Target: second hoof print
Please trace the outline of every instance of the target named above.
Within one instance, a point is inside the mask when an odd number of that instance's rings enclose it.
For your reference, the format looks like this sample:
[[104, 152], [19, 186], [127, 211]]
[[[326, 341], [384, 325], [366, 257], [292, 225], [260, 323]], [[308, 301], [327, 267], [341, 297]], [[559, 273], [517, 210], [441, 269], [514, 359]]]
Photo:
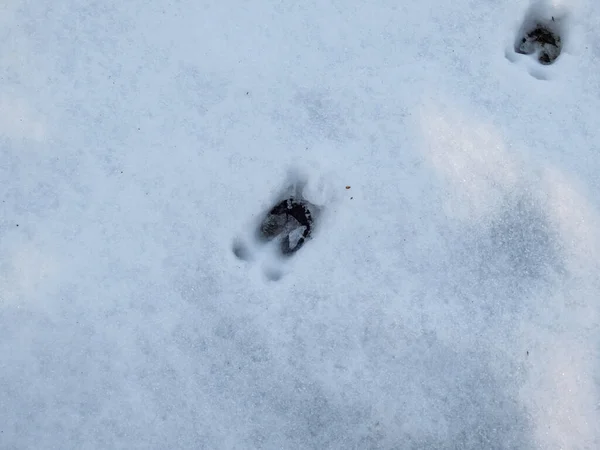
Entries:
[[536, 24], [536, 26], [523, 37], [521, 38], [521, 42], [515, 50], [518, 53], [530, 55], [535, 53], [539, 62], [544, 65], [550, 65], [557, 59], [561, 52], [562, 45], [560, 35], [554, 32], [548, 27], [542, 24]]
[[549, 65], [554, 63], [561, 54], [563, 46], [563, 27], [564, 15], [559, 15], [559, 11], [552, 11], [552, 7], [543, 3], [536, 3], [530, 7], [515, 42], [515, 52], [520, 54], [529, 55], [534, 55], [539, 63], [543, 65]]

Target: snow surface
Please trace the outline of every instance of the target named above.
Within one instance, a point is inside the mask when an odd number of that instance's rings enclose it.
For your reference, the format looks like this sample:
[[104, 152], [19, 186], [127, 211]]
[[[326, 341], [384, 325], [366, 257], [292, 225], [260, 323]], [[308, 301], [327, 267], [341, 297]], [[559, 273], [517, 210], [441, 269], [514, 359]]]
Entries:
[[[1, 449], [247, 449], [251, 448], [430, 449], [600, 449], [600, 3], [586, 0], [532, 6], [524, 0], [390, 1], [152, 1], [5, 0], [0, 7], [0, 439]], [[293, 176], [306, 183], [305, 196], [323, 209], [312, 239], [272, 277], [262, 258], [247, 262], [235, 258], [232, 247], [265, 212]], [[547, 67], [513, 49], [523, 22], [535, 15], [554, 14], [562, 29], [563, 52], [555, 63]]]

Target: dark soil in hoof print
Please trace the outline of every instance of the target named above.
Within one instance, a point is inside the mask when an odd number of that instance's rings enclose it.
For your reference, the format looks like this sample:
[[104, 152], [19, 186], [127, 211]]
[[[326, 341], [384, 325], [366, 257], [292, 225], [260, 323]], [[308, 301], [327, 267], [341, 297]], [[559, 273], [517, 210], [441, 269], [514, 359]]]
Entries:
[[517, 52], [523, 54], [537, 54], [538, 61], [545, 66], [553, 63], [557, 59], [560, 54], [562, 45], [560, 36], [541, 24], [537, 24], [535, 28], [522, 37], [520, 45], [516, 49]]
[[282, 255], [289, 256], [293, 254], [299, 250], [311, 236], [313, 225], [313, 217], [307, 203], [293, 197], [289, 197], [276, 205], [267, 213], [260, 225], [258, 231], [259, 240], [265, 242], [267, 241], [278, 240], [278, 247]]
[[563, 44], [561, 37], [561, 18], [552, 16], [547, 19], [541, 19], [541, 11], [536, 11], [534, 7], [529, 13], [522, 27], [515, 44], [515, 52], [527, 55], [535, 55], [540, 64], [545, 65], [550, 65], [560, 56]]

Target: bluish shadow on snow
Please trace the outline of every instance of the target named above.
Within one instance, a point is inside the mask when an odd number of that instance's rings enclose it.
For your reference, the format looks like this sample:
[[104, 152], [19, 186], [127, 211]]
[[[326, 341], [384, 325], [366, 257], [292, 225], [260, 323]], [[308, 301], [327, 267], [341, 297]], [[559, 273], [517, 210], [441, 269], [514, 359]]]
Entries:
[[178, 73], [175, 79], [177, 93], [182, 102], [196, 112], [199, 116], [203, 116], [213, 107], [221, 102], [226, 98], [228, 85], [228, 81], [217, 74], [204, 72], [199, 68], [192, 65], [181, 63], [178, 68]]
[[[498, 360], [499, 356], [477, 350], [462, 351], [444, 344], [436, 335], [435, 331], [429, 331], [408, 341], [394, 357], [394, 362], [390, 361], [391, 353], [381, 352], [381, 347], [377, 341], [385, 341], [390, 330], [381, 329], [379, 338], [365, 344], [365, 349], [374, 365], [372, 371], [384, 370], [388, 379], [388, 395], [392, 398], [397, 396], [403, 407], [395, 410], [394, 422], [400, 427], [387, 429], [384, 448], [413, 449], [435, 448], [440, 449], [530, 449], [534, 447], [531, 435], [531, 425], [526, 411], [518, 400], [518, 390], [524, 376], [524, 367], [514, 365], [500, 356], [501, 364], [510, 369], [501, 374], [491, 366], [490, 361]], [[378, 330], [372, 328], [371, 332], [377, 337]]]
[[[242, 314], [233, 314], [206, 299], [196, 304], [190, 315], [181, 319], [173, 330], [173, 342], [181, 360], [188, 361], [191, 378], [188, 386], [194, 387], [197, 397], [193, 402], [181, 405], [178, 414], [200, 418], [216, 414], [226, 421], [220, 428], [199, 419], [194, 428], [207, 448], [218, 448], [225, 432], [237, 442], [245, 442], [252, 448], [427, 449], [533, 449], [527, 414], [517, 400], [524, 369], [508, 361], [503, 366], [511, 369], [500, 374], [489, 365], [490, 360], [497, 362], [503, 357], [476, 349], [465, 351], [445, 343], [431, 330], [408, 339], [405, 331], [386, 326], [387, 319], [381, 312], [367, 311], [363, 317], [357, 317], [363, 331], [359, 341], [355, 340], [357, 328], [348, 324], [340, 330], [341, 322], [331, 323], [332, 330], [324, 323], [308, 323], [295, 329], [288, 337], [288, 348], [283, 353], [271, 336], [269, 328], [259, 328], [257, 318]], [[158, 383], [170, 369], [164, 365], [165, 357], [157, 354], [153, 356], [159, 366], [144, 383], [145, 392], [156, 397], [156, 404], [168, 404], [173, 397], [171, 385]], [[350, 356], [345, 369], [336, 363], [347, 349]], [[325, 376], [320, 368], [326, 366], [334, 371]], [[343, 373], [352, 370], [349, 383]], [[347, 347], [349, 342], [356, 342], [356, 346]]]
[[556, 231], [544, 210], [544, 206], [540, 200], [525, 192], [509, 193], [498, 210], [484, 222], [467, 226], [462, 230], [453, 247], [450, 266], [455, 267], [460, 274], [449, 278], [456, 281], [456, 289], [464, 295], [471, 296], [478, 305], [473, 305], [485, 309], [490, 301], [494, 303], [490, 306], [492, 310], [499, 306], [497, 302], [501, 300], [505, 304], [500, 306], [501, 310], [515, 313], [522, 309], [527, 297], [535, 291], [543, 290], [554, 284], [565, 271], [564, 262]]
[[508, 272], [523, 281], [539, 280], [549, 276], [551, 269], [558, 273], [563, 269], [556, 236], [551, 224], [540, 202], [526, 194], [518, 194], [507, 200], [499, 217], [490, 225], [490, 240], [491, 246], [489, 255], [492, 262], [494, 255], [503, 255], [506, 260]]
[[283, 127], [291, 127], [290, 131], [296, 138], [297, 143], [311, 145], [322, 142], [323, 140], [345, 142], [353, 138], [355, 133], [354, 117], [356, 113], [348, 98], [352, 98], [351, 94], [342, 100], [339, 92], [332, 93], [328, 88], [298, 89], [297, 93], [286, 102], [282, 102], [272, 114], [272, 119]]

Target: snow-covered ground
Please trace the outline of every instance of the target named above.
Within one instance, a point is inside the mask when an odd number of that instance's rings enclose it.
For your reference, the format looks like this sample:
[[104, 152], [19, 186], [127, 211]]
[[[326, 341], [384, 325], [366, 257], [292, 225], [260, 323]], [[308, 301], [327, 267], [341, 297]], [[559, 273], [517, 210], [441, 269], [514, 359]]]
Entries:
[[[533, 5], [523, 0], [390, 1], [150, 1], [6, 0], [0, 8], [0, 449], [305, 449], [599, 449], [600, 445], [600, 6], [596, 0]], [[234, 244], [246, 237], [288, 184], [305, 182], [304, 197], [321, 208], [312, 240], [285, 263], [258, 251], [249, 262], [235, 257]], [[562, 54], [551, 66], [514, 51], [525, 22], [552, 19], [562, 39]]]

